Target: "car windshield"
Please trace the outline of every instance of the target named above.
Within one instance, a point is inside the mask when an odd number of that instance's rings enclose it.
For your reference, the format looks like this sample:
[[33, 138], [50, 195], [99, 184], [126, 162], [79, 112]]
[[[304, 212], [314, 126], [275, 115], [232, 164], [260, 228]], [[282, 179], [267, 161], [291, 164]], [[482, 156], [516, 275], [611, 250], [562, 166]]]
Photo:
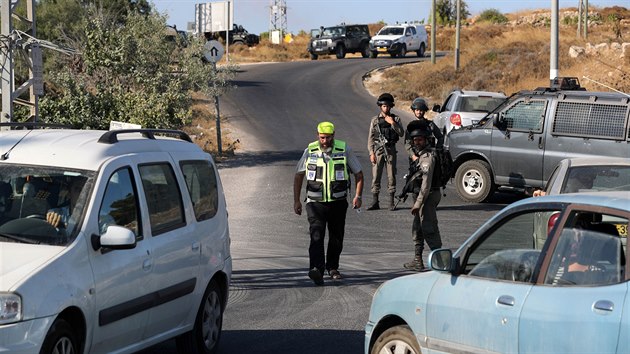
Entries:
[[498, 107], [506, 99], [501, 97], [479, 96], [464, 96], [459, 102], [458, 106], [454, 111], [463, 112], [478, 112], [487, 113], [492, 111]]
[[403, 28], [399, 27], [385, 27], [379, 31], [378, 35], [402, 35], [403, 33]]
[[1, 164], [0, 169], [0, 242], [18, 242], [35, 244], [58, 245], [64, 246], [70, 244], [76, 237], [84, 212], [87, 197], [91, 190], [95, 173], [87, 171], [50, 167], [7, 164]]
[[345, 28], [343, 27], [328, 27], [330, 28], [325, 28], [323, 31], [322, 36], [337, 36], [345, 34]]
[[607, 166], [584, 166], [571, 168], [567, 174], [560, 193], [570, 193], [588, 191], [630, 191], [630, 166], [621, 166], [609, 165]]

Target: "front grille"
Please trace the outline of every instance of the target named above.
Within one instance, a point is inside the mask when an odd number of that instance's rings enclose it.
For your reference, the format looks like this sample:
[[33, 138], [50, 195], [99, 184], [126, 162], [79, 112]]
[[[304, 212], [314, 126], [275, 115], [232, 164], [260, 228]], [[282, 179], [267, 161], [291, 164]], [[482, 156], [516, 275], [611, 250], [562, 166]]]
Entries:
[[559, 102], [557, 106], [555, 119], [553, 130], [553, 135], [564, 135], [579, 136], [622, 140], [626, 135], [627, 126], [626, 126], [629, 106], [625, 105], [602, 104], [575, 102]]

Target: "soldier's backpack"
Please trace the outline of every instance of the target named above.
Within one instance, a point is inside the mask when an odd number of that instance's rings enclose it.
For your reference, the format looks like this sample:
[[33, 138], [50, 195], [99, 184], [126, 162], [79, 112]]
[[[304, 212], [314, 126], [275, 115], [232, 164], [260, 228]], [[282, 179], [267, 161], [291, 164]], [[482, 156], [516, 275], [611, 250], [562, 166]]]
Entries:
[[436, 149], [434, 155], [436, 159], [436, 164], [434, 170], [432, 181], [432, 186], [437, 186], [441, 188], [445, 188], [453, 173], [453, 161], [448, 150], [440, 149]]

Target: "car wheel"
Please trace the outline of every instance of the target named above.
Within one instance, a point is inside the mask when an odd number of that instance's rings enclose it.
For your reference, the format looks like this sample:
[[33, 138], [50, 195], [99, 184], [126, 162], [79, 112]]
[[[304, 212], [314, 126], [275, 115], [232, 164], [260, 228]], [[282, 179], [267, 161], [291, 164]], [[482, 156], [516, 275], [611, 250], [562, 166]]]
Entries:
[[198, 353], [211, 354], [217, 352], [221, 334], [223, 313], [223, 303], [222, 294], [216, 282], [213, 279], [210, 283], [202, 299], [196, 318], [193, 330], [176, 338], [177, 346], [179, 351], [185, 353]]
[[398, 54], [398, 55], [400, 58], [404, 58], [405, 57], [407, 52], [406, 47], [407, 46], [403, 45], [400, 50]]
[[342, 44], [338, 44], [336, 48], [336, 57], [337, 59], [341, 59], [345, 58], [346, 52], [345, 48]]
[[486, 201], [491, 195], [494, 190], [494, 184], [491, 177], [489, 165], [485, 161], [477, 160], [471, 160], [463, 163], [457, 170], [455, 176], [455, 182], [457, 193], [462, 200], [472, 203], [477, 203]]
[[425, 55], [425, 49], [426, 51], [425, 46], [423, 42], [420, 46], [419, 50], [417, 52], [417, 56], [420, 57], [424, 57]]
[[364, 43], [361, 48], [361, 52], [362, 58], [367, 58], [369, 57], [371, 52], [367, 43]]
[[316, 60], [318, 59], [318, 55], [316, 54], [311, 53], [310, 56], [311, 60]]
[[376, 51], [371, 51], [370, 54], [370, 58], [377, 58], [378, 54], [378, 52]]
[[42, 345], [40, 352], [40, 354], [73, 354], [82, 352], [80, 347], [79, 349], [78, 340], [69, 323], [63, 319], [56, 319], [50, 329]]
[[414, 335], [410, 328], [405, 325], [401, 325], [392, 327], [383, 332], [377, 339], [370, 353], [373, 354], [392, 354], [396, 353], [409, 354], [421, 354], [420, 348]]

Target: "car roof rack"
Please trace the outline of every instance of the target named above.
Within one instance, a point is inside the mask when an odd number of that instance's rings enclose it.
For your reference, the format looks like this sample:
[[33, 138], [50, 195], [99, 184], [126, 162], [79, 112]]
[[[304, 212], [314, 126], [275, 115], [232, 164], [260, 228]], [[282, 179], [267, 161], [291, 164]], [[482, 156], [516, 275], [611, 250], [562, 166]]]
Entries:
[[50, 123], [34, 122], [0, 122], [0, 127], [10, 127], [14, 130], [21, 130], [28, 129], [30, 130], [38, 128], [66, 129], [70, 129], [72, 126], [61, 124]]
[[577, 77], [557, 77], [550, 80], [550, 87], [538, 87], [533, 91], [541, 92], [539, 91], [546, 92], [556, 92], [561, 90], [570, 91], [586, 91], [586, 89], [581, 86]]
[[193, 143], [189, 135], [184, 132], [179, 130], [159, 129], [122, 129], [120, 130], [113, 130], [106, 132], [99, 138], [98, 142], [106, 144], [113, 144], [118, 142], [118, 135], [125, 134], [136, 133], [140, 133], [143, 137], [154, 140], [156, 134], [160, 135], [164, 135], [173, 136], [182, 140]]

